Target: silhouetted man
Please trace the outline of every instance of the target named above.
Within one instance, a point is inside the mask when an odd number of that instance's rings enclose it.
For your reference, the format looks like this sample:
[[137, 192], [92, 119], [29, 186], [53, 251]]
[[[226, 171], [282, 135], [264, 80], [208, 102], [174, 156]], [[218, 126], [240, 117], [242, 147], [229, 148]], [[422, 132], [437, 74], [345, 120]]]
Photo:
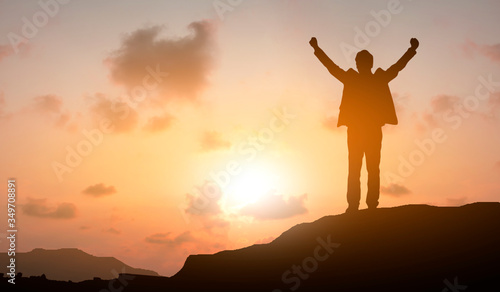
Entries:
[[379, 68], [372, 74], [373, 56], [366, 50], [359, 51], [355, 59], [358, 71], [351, 69], [345, 71], [338, 66], [319, 48], [316, 38], [312, 37], [309, 43], [315, 49], [314, 53], [331, 74], [344, 84], [344, 87], [337, 126], [348, 126], [347, 138], [349, 161], [349, 166], [347, 196], [348, 206], [346, 212], [357, 211], [360, 203], [360, 174], [363, 156], [365, 156], [368, 174], [368, 188], [366, 202], [369, 209], [374, 209], [379, 205], [380, 174], [379, 168], [382, 138], [382, 127], [386, 124], [397, 124], [398, 122], [391, 93], [388, 84], [406, 65], [415, 54], [419, 43], [414, 37], [410, 41], [411, 46], [397, 62], [385, 71]]

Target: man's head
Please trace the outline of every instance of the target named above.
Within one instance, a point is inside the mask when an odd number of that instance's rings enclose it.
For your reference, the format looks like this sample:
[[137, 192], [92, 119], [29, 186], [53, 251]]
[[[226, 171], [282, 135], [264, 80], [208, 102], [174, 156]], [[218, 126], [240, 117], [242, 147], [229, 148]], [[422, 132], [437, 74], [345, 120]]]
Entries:
[[369, 70], [371, 70], [373, 66], [373, 57], [367, 50], [363, 50], [359, 52], [358, 52], [355, 59], [358, 72]]

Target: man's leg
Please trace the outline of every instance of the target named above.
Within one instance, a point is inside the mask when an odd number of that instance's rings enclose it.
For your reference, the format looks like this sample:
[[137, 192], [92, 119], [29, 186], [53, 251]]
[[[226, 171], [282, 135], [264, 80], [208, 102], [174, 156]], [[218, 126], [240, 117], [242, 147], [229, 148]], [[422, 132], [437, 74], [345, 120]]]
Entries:
[[380, 168], [379, 168], [381, 156], [382, 132], [382, 128], [375, 128], [367, 132], [368, 137], [367, 142], [366, 157], [366, 161], [368, 176], [368, 189], [366, 201], [368, 208], [375, 208], [379, 205], [380, 181]]
[[360, 200], [360, 173], [362, 164], [363, 152], [363, 132], [358, 129], [348, 128], [347, 135], [348, 148], [349, 170], [348, 176], [347, 197], [348, 205], [349, 203], [348, 211], [352, 210], [356, 210], [359, 208]]

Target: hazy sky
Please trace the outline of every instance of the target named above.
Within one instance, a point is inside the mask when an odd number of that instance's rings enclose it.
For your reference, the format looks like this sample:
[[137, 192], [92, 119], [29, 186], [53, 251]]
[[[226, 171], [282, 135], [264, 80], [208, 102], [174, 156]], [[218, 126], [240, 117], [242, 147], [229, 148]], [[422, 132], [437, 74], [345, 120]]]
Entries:
[[[354, 66], [354, 53], [365, 48], [374, 55], [374, 67], [388, 68], [406, 51], [413, 36], [421, 41], [415, 57], [391, 84], [400, 125], [384, 127], [381, 172], [381, 208], [409, 204], [459, 205], [477, 201], [498, 201], [500, 193], [500, 28], [499, 1], [250, 1], [126, 1], [58, 1], [0, 1], [0, 176], [4, 182], [0, 207], [5, 211], [7, 178], [17, 179], [18, 249], [75, 247], [97, 256], [113, 256], [133, 266], [155, 270], [164, 276], [178, 272], [188, 254], [209, 253], [268, 242], [294, 225], [346, 210], [347, 162], [346, 128], [335, 127], [343, 84], [334, 79], [312, 53], [308, 40], [315, 35], [324, 51], [343, 69]], [[2, 239], [2, 252], [8, 244]], [[6, 231], [6, 219], [0, 225]]]

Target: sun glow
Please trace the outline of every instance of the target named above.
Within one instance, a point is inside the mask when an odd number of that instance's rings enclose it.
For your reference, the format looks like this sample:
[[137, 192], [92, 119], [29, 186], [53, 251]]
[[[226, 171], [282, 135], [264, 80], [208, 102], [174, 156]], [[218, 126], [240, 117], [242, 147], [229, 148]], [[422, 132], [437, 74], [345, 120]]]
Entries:
[[240, 173], [233, 178], [227, 189], [227, 197], [226, 204], [231, 208], [235, 207], [238, 208], [253, 203], [263, 196], [268, 194], [279, 187], [279, 176], [273, 168], [267, 165], [261, 164], [256, 164], [244, 169], [242, 169]]

